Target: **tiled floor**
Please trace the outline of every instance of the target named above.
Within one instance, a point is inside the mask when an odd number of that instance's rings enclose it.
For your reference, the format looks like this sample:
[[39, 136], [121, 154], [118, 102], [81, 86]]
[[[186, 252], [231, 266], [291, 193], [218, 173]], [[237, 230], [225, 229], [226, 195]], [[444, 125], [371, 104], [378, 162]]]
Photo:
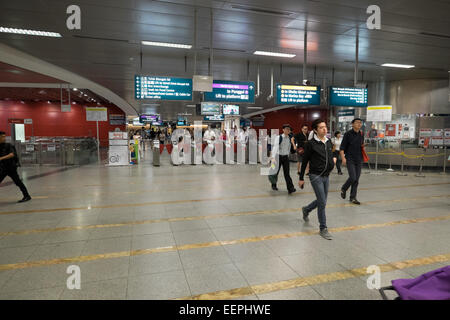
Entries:
[[[303, 190], [288, 196], [284, 180], [280, 175], [278, 193], [271, 190], [267, 177], [259, 175], [259, 166], [228, 165], [206, 166], [170, 166], [164, 158], [161, 167], [152, 167], [148, 161], [133, 167], [106, 167], [86, 166], [39, 177], [26, 182], [34, 200], [23, 204], [14, 203], [20, 196], [14, 184], [0, 187], [0, 299], [171, 299], [223, 292], [224, 297], [243, 299], [380, 299], [379, 293], [366, 287], [367, 276], [332, 277], [347, 275], [349, 270], [407, 260], [447, 255], [448, 261], [429, 261], [413, 267], [381, 273], [381, 285], [389, 285], [392, 279], [414, 277], [450, 263], [450, 175], [428, 173], [425, 179], [411, 174], [405, 177], [386, 172], [381, 175], [362, 173], [358, 198], [363, 204], [356, 207], [341, 199], [338, 191], [347, 176], [331, 175], [326, 221], [334, 237], [332, 241], [325, 240], [316, 234], [318, 224], [316, 212], [311, 212], [309, 224], [300, 219], [300, 208], [315, 199], [309, 181]], [[75, 264], [81, 269], [81, 289], [70, 290], [66, 285], [68, 277], [67, 267]], [[55, 168], [22, 168], [23, 176], [32, 176], [55, 170]], [[291, 176], [296, 180], [296, 165], [291, 164]], [[251, 295], [243, 288], [252, 288]]]

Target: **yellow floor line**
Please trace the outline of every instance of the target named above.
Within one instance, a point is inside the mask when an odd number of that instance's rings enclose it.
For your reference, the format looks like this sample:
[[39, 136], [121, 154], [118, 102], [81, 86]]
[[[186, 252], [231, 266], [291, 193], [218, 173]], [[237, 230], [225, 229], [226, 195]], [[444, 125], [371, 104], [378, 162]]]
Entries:
[[[296, 208], [288, 208], [269, 210], [264, 210], [240, 212], [203, 216], [196, 216], [172, 218], [151, 219], [147, 220], [123, 222], [121, 223], [92, 225], [74, 226], [60, 227], [56, 228], [36, 229], [23, 230], [0, 233], [0, 236], [22, 235], [40, 233], [79, 230], [84, 230], [104, 228], [109, 228], [139, 225], [167, 222], [176, 222], [185, 221], [202, 220], [251, 215], [262, 215], [278, 213], [295, 212], [301, 211], [301, 207]], [[397, 199], [369, 201], [362, 203], [362, 206], [373, 204], [387, 203], [411, 201], [415, 201], [427, 199], [431, 199], [448, 198], [450, 195], [441, 195], [437, 196], [433, 196]], [[336, 208], [357, 206], [351, 203], [337, 203], [327, 205], [327, 208]]]
[[[209, 198], [203, 199], [181, 200], [160, 201], [139, 203], [127, 203], [108, 205], [100, 205], [66, 208], [41, 209], [9, 211], [0, 212], [0, 215], [20, 214], [35, 213], [43, 213], [65, 211], [84, 211], [94, 209], [117, 208], [122, 208], [143, 207], [157, 205], [177, 204], [194, 203], [199, 203], [212, 201], [235, 200], [255, 199], [264, 198], [269, 198], [286, 196], [285, 192], [276, 194], [264, 194], [244, 196], [229, 197]], [[368, 188], [359, 188], [360, 191], [371, 190], [399, 189], [424, 186], [433, 186], [449, 184], [449, 183], [436, 183], [434, 184], [422, 184], [412, 185], [392, 186]], [[301, 195], [302, 194], [313, 194], [313, 192], [297, 192], [293, 194]], [[340, 192], [340, 190], [331, 190], [328, 192]]]
[[[68, 258], [36, 261], [0, 265], [0, 271], [20, 269], [35, 267], [45, 265], [54, 265], [68, 263], [81, 262], [122, 257], [143, 255], [164, 252], [188, 250], [192, 249], [212, 247], [264, 241], [266, 240], [283, 239], [319, 234], [318, 231], [309, 231], [305, 232], [299, 232], [256, 237], [245, 238], [226, 241], [218, 241], [203, 243], [170, 246], [137, 250], [101, 254], [84, 256]], [[334, 228], [330, 228], [329, 231], [334, 233], [341, 232], [359, 230], [365, 229], [386, 227], [398, 225], [439, 221], [450, 220], [450, 215], [444, 216], [434, 217], [414, 219], [395, 221], [384, 223], [361, 225]]]
[[[368, 276], [366, 271], [368, 267], [363, 267], [344, 271], [325, 274], [321, 274], [307, 277], [301, 277], [289, 280], [262, 284], [228, 290], [220, 291], [175, 299], [173, 300], [222, 300], [239, 298], [247, 296], [267, 293], [301, 287], [326, 283], [353, 278]], [[450, 261], [450, 253], [446, 254], [432, 256], [378, 265], [381, 272], [387, 272], [419, 266], [429, 265], [435, 263]]]

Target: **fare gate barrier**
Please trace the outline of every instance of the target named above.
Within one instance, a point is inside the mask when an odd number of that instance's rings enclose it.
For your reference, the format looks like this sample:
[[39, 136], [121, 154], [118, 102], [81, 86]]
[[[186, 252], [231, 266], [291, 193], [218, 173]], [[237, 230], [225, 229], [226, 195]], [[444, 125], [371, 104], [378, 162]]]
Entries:
[[97, 144], [94, 138], [75, 139], [71, 138], [35, 138], [31, 141], [22, 142], [18, 141], [14, 143], [22, 166], [35, 165], [51, 165], [56, 166], [77, 165], [81, 165], [98, 162], [97, 153]]
[[153, 141], [152, 152], [152, 160], [153, 166], [160, 166], [160, 144], [159, 140], [155, 140]]

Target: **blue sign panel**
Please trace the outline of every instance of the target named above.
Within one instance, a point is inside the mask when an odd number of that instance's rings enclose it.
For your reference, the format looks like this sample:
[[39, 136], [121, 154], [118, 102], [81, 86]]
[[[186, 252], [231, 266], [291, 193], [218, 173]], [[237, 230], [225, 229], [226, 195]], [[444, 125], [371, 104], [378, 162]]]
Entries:
[[204, 92], [204, 100], [207, 101], [227, 102], [250, 103], [254, 103], [255, 99], [255, 86], [254, 82], [245, 82], [231, 81], [213, 80], [213, 92]]
[[277, 84], [276, 87], [276, 104], [313, 105], [320, 105], [320, 86], [313, 86], [293, 85]]
[[159, 77], [157, 76], [139, 76], [135, 75], [135, 98], [138, 99], [167, 100], [192, 100], [192, 79], [184, 78]]
[[367, 88], [350, 88], [334, 87], [330, 87], [330, 105], [335, 106], [342, 106], [363, 107], [367, 107], [368, 104], [367, 99]]
[[204, 116], [204, 121], [224, 121], [224, 116], [223, 114], [221, 115], [216, 115], [208, 116]]

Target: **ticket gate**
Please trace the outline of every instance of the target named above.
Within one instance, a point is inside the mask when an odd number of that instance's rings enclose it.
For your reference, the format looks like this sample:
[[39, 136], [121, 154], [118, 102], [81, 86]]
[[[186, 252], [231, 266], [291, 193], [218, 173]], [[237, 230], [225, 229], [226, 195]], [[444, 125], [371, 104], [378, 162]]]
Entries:
[[159, 140], [154, 140], [153, 143], [152, 151], [153, 159], [153, 166], [160, 166], [160, 147]]

